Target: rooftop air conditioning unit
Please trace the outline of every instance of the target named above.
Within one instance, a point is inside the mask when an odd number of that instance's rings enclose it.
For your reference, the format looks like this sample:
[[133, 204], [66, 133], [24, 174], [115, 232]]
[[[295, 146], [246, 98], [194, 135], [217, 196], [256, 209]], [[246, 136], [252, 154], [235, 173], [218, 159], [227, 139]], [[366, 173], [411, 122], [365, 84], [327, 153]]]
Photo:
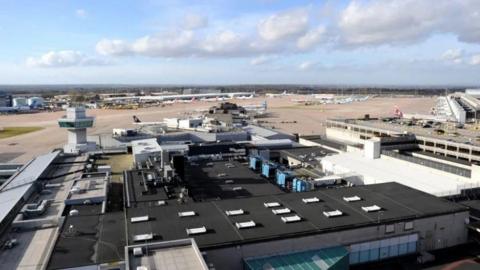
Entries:
[[137, 247], [133, 249], [133, 254], [135, 257], [139, 257], [143, 256], [143, 249], [141, 247]]

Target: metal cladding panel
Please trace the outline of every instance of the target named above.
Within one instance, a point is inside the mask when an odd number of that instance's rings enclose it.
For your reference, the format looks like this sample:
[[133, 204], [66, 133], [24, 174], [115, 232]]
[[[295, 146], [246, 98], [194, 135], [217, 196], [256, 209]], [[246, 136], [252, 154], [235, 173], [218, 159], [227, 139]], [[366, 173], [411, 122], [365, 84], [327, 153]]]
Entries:
[[9, 178], [0, 188], [0, 201], [2, 202], [0, 205], [0, 223], [22, 198], [26, 199], [30, 196], [31, 188], [33, 184], [49, 166], [53, 160], [57, 157], [60, 152], [56, 151], [54, 152], [39, 156], [27, 164], [22, 167], [18, 173]]
[[413, 253], [415, 253], [417, 245], [418, 235], [414, 234], [405, 236], [395, 237], [379, 240], [356, 244], [350, 245], [350, 264], [354, 264], [368, 262], [377, 261], [383, 259], [395, 257]]

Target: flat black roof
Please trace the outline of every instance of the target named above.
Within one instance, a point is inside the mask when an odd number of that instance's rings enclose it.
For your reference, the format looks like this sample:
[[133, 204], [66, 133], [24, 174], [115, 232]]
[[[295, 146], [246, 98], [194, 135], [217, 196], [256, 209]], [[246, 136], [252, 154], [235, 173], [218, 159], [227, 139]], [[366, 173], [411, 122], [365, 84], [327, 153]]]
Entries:
[[[227, 199], [276, 194], [284, 193], [278, 186], [273, 184], [248, 168], [248, 161], [241, 162], [237, 160], [232, 161], [194, 161], [186, 163], [185, 173], [185, 177], [190, 196], [196, 201]], [[241, 189], [234, 189], [241, 187]]]
[[460, 202], [459, 203], [468, 207], [475, 210], [480, 211], [480, 200], [470, 200], [466, 201], [462, 201]]
[[70, 208], [77, 209], [80, 213], [75, 216], [67, 216], [61, 232], [53, 250], [48, 264], [47, 269], [60, 269], [120, 261], [124, 259], [125, 233], [125, 220], [123, 212], [112, 212], [101, 215], [101, 205], [83, 205]]
[[193, 144], [189, 145], [189, 149], [188, 154], [190, 156], [205, 155], [218, 154], [223, 153], [221, 154], [233, 153], [241, 149], [245, 149], [245, 146], [232, 142], [217, 142], [213, 143], [203, 143]]
[[[205, 202], [189, 202], [182, 204], [173, 201], [164, 206], [155, 206], [145, 203], [127, 209], [127, 220], [129, 244], [133, 244], [133, 236], [140, 234], [154, 233], [156, 237], [153, 241], [178, 239], [189, 237], [186, 232], [187, 228], [207, 227], [207, 233], [194, 236], [196, 243], [202, 248], [236, 245], [251, 242], [263, 241], [343, 230], [364, 226], [376, 225], [383, 223], [395, 222], [464, 211], [469, 211], [466, 207], [413, 189], [396, 183], [385, 183], [372, 185], [319, 190], [309, 192], [276, 194], [265, 196]], [[276, 209], [288, 207], [292, 213], [280, 215], [274, 215], [271, 209], [264, 206], [264, 202], [277, 202], [282, 205]], [[252, 220], [258, 225], [254, 228], [240, 229], [235, 228], [235, 222], [243, 222]], [[281, 220], [281, 216], [290, 216], [295, 214], [299, 215], [303, 220], [293, 223], [285, 223]], [[383, 209], [379, 212], [366, 213], [360, 207], [378, 205]], [[339, 210], [343, 212], [343, 216], [326, 218], [322, 211], [332, 211]], [[146, 222], [131, 223], [129, 218], [147, 215], [152, 219]], [[237, 216], [227, 216], [224, 211], [242, 209], [246, 214]], [[362, 197], [361, 201], [347, 203], [342, 197], [356, 196]], [[183, 211], [195, 211], [196, 215], [191, 217], [179, 217], [177, 213]], [[317, 203], [305, 204], [301, 199], [317, 197], [321, 200]]]
[[131, 203], [152, 201], [167, 200], [168, 198], [167, 194], [162, 186], [155, 187], [149, 186], [147, 190], [143, 184], [144, 178], [146, 179], [146, 174], [152, 173], [153, 175], [154, 171], [152, 170], [131, 170], [126, 172], [126, 176], [124, 180], [125, 181], [126, 195], [125, 197], [127, 201]]

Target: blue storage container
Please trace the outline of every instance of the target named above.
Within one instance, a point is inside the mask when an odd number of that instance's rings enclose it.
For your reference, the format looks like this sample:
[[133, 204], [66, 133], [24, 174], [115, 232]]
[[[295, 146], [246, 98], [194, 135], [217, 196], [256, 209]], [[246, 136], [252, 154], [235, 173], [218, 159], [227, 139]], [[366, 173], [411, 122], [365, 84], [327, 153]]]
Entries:
[[276, 181], [277, 185], [282, 186], [280, 187], [284, 187], [285, 179], [285, 173], [279, 170], [277, 170], [276, 177]]
[[301, 192], [305, 192], [306, 190], [306, 183], [303, 179], [300, 183], [301, 183], [300, 186], [300, 190]]
[[270, 174], [270, 165], [267, 163], [263, 163], [262, 166], [262, 175], [267, 178], [269, 178]]
[[257, 169], [257, 163], [258, 159], [255, 157], [250, 157], [250, 161], [249, 166], [250, 169], [255, 170]]

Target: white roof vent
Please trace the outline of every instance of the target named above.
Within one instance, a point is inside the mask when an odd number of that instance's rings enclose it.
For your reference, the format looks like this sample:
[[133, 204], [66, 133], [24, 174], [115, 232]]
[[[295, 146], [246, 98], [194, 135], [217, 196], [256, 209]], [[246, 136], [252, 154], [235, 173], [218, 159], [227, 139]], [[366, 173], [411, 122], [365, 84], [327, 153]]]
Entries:
[[301, 217], [297, 215], [292, 215], [294, 216], [281, 217], [282, 221], [285, 223], [291, 223], [301, 221]]
[[143, 251], [141, 247], [137, 247], [133, 249], [133, 254], [135, 257], [139, 257], [143, 256]]
[[343, 200], [347, 202], [353, 202], [362, 200], [361, 197], [354, 195], [356, 196], [347, 197], [343, 197]]
[[193, 235], [206, 233], [207, 231], [206, 227], [204, 226], [196, 228], [187, 228], [186, 231], [188, 235]]
[[309, 198], [303, 198], [302, 201], [307, 204], [312, 203], [316, 203], [320, 201], [318, 197], [313, 197]]
[[382, 208], [377, 205], [371, 205], [373, 206], [368, 206], [362, 207], [362, 210], [366, 212], [375, 212], [381, 210]]
[[143, 234], [135, 235], [133, 240], [136, 242], [144, 241], [148, 240], [152, 240], [153, 238], [153, 234], [151, 233], [147, 234]]
[[181, 217], [187, 217], [194, 216], [197, 214], [193, 211], [187, 211], [183, 212], [178, 212], [178, 216]]
[[148, 215], [146, 216], [132, 217], [131, 219], [131, 223], [135, 223], [144, 222], [149, 220], [149, 216]]
[[286, 214], [291, 212], [292, 211], [288, 208], [284, 208], [280, 209], [274, 209], [272, 210], [273, 214], [277, 215], [282, 214]]
[[281, 204], [277, 202], [266, 202], [265, 204], [264, 202], [264, 206], [267, 208], [270, 208], [277, 207], [281, 206]]
[[245, 222], [239, 222], [235, 223], [235, 224], [238, 229], [251, 228], [256, 226], [256, 223], [252, 220]]
[[167, 204], [166, 201], [162, 200], [158, 200], [160, 201], [157, 201], [156, 205], [159, 206], [163, 206]]
[[226, 215], [228, 216], [232, 216], [243, 215], [245, 213], [243, 209], [239, 209], [237, 210], [229, 210], [225, 211]]
[[344, 215], [342, 214], [344, 213], [339, 210], [336, 210], [332, 211], [324, 211], [323, 213], [326, 217], [330, 218], [331, 217], [336, 217]]

